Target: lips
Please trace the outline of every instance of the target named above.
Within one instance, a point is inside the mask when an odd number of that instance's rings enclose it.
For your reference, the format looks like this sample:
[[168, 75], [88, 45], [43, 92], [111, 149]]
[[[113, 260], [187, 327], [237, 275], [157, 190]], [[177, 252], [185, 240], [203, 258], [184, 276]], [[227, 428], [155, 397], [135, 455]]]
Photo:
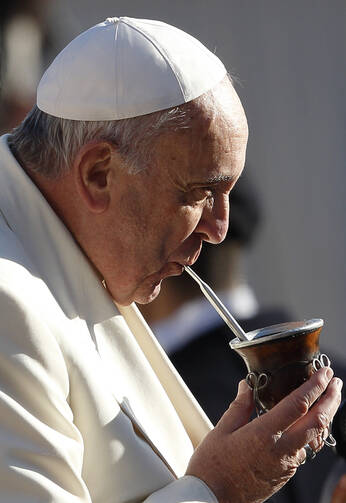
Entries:
[[188, 247], [186, 242], [181, 246], [177, 252], [173, 254], [169, 257], [167, 262], [158, 273], [158, 283], [170, 276], [177, 276], [182, 274], [186, 266], [190, 266], [194, 264], [197, 260], [200, 254], [202, 246], [202, 242], [196, 243], [195, 241], [195, 245], [193, 251], [190, 242]]
[[194, 260], [187, 260], [181, 263], [179, 263], [182, 267], [191, 266], [195, 263], [197, 259], [192, 259]]
[[197, 260], [199, 256], [201, 251], [201, 246], [197, 251], [192, 254], [189, 255], [189, 258], [188, 258], [181, 260], [177, 260], [176, 262], [183, 267], [188, 266], [192, 266]]
[[169, 276], [179, 275], [182, 274], [182, 273], [184, 269], [184, 265], [178, 262], [169, 262], [163, 269], [160, 275], [162, 280]]
[[194, 233], [186, 240], [169, 256], [168, 261], [169, 263], [174, 262], [178, 263], [181, 267], [189, 266], [193, 265], [197, 260], [200, 254], [202, 248], [203, 240], [199, 234]]

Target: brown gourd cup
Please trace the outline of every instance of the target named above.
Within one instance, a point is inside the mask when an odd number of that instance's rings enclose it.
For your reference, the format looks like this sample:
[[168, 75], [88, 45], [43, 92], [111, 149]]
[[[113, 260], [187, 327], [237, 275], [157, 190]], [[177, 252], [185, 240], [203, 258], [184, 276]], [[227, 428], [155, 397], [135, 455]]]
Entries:
[[231, 347], [244, 359], [248, 372], [246, 379], [253, 392], [258, 415], [267, 411], [311, 376], [313, 372], [324, 366], [329, 366], [330, 362], [326, 355], [321, 355], [319, 347], [319, 338], [323, 325], [323, 319], [313, 319], [306, 321], [284, 323], [270, 326], [247, 333], [248, 341], [240, 341], [237, 337], [230, 342]]
[[[230, 342], [231, 347], [244, 359], [248, 372], [246, 379], [253, 392], [254, 400], [256, 406], [257, 414], [260, 415], [270, 410], [273, 406], [308, 379], [311, 375], [322, 367], [330, 366], [330, 361], [327, 355], [320, 353], [319, 338], [323, 325], [323, 319], [310, 319], [312, 320], [273, 325], [250, 332], [246, 334], [249, 340], [240, 341], [237, 337]], [[329, 435], [324, 441], [325, 445], [335, 448], [336, 442], [329, 429]], [[307, 455], [306, 459], [313, 459], [316, 454], [308, 444], [305, 448]]]

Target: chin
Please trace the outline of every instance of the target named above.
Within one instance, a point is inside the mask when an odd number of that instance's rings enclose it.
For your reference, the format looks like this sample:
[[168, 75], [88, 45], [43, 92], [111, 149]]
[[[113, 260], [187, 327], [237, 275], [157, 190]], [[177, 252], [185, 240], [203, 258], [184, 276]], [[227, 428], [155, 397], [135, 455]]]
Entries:
[[154, 282], [151, 280], [138, 285], [134, 288], [129, 288], [124, 291], [119, 291], [119, 288], [112, 289], [110, 284], [107, 282], [107, 289], [114, 301], [121, 306], [128, 306], [135, 302], [139, 304], [147, 304], [151, 302], [159, 295], [161, 288], [161, 282], [162, 280]]
[[154, 286], [150, 292], [136, 292], [135, 296], [134, 301], [139, 304], [148, 304], [154, 300], [155, 300], [158, 295], [159, 295], [161, 288], [161, 281], [158, 285], [154, 285]]

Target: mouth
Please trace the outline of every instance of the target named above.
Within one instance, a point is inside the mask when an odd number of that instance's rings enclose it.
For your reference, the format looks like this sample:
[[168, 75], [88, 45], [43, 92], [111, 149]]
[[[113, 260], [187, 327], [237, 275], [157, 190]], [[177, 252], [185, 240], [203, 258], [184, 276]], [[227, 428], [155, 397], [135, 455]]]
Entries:
[[201, 250], [201, 245], [200, 248], [195, 252], [188, 255], [188, 258], [180, 260], [177, 260], [175, 263], [179, 265], [182, 269], [182, 273], [186, 266], [193, 266], [196, 262], [200, 254]]
[[196, 261], [197, 260], [188, 260], [186, 261], [178, 264], [183, 268], [184, 271], [185, 267], [194, 265]]
[[188, 264], [188, 260], [183, 262], [169, 262], [159, 271], [157, 281], [154, 282], [156, 286], [160, 284], [163, 280], [169, 277], [175, 276], [179, 276], [184, 272], [185, 268]]
[[[186, 266], [190, 266], [195, 263], [200, 253], [200, 248], [194, 253], [188, 253], [184, 254], [180, 253], [180, 257], [173, 257], [166, 262], [166, 264], [156, 271], [141, 279], [141, 296], [137, 294], [136, 302], [143, 304], [146, 303], [151, 302], [159, 293], [162, 281], [171, 276], [180, 276], [184, 271]], [[184, 256], [188, 258], [183, 258]]]
[[155, 288], [165, 279], [171, 276], [177, 276], [181, 275], [184, 271], [186, 266], [192, 266], [197, 260], [201, 250], [199, 248], [197, 251], [188, 255], [188, 258], [178, 258], [178, 261], [174, 258], [166, 263], [156, 274], [156, 279], [153, 284]]
[[185, 266], [183, 263], [175, 262], [169, 262], [163, 269], [161, 275], [161, 280], [162, 280], [170, 276], [177, 276], [183, 273], [184, 271]]

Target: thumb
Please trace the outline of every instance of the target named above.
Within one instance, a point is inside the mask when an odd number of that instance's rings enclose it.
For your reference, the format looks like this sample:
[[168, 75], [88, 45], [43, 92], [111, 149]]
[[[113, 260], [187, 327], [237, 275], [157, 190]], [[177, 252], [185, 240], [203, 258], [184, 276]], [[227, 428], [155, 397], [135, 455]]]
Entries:
[[217, 425], [223, 429], [227, 429], [228, 433], [236, 430], [242, 426], [248, 423], [252, 412], [254, 408], [254, 404], [251, 390], [245, 380], [239, 382], [237, 395], [234, 401], [230, 405], [228, 409], [224, 414]]

